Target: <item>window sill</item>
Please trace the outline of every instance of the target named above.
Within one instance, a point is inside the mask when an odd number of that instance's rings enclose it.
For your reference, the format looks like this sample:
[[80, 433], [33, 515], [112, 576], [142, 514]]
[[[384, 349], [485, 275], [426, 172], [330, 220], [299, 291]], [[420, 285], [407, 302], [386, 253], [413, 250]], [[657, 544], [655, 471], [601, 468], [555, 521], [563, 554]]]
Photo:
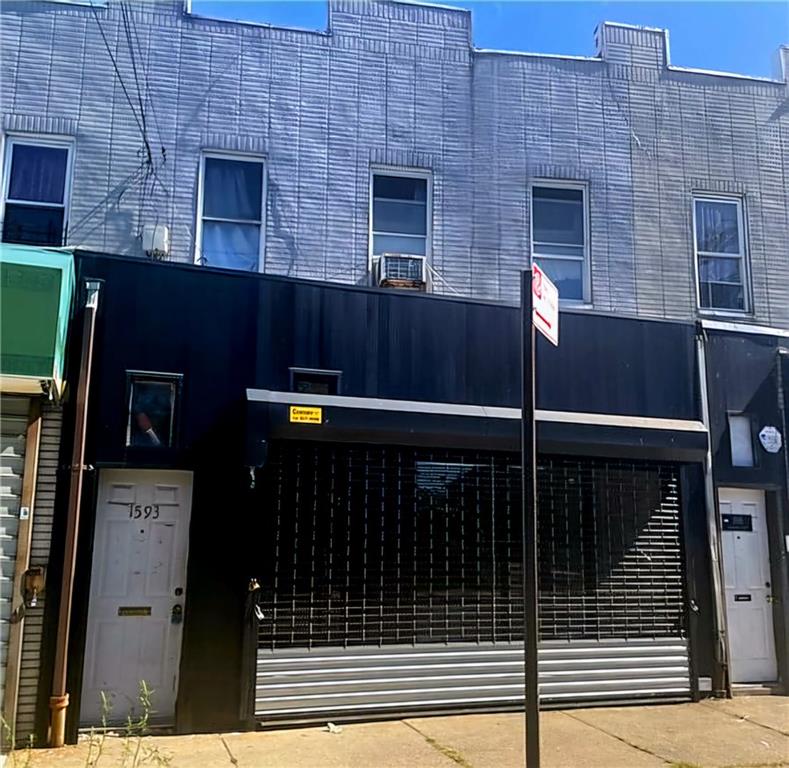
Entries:
[[107, 9], [109, 0], [44, 0], [47, 2], [71, 6], [79, 6], [87, 8], [95, 7], [97, 9]]
[[753, 319], [753, 312], [747, 311], [717, 309], [697, 308], [697, 311], [700, 317], [712, 317], [737, 318], [746, 320]]

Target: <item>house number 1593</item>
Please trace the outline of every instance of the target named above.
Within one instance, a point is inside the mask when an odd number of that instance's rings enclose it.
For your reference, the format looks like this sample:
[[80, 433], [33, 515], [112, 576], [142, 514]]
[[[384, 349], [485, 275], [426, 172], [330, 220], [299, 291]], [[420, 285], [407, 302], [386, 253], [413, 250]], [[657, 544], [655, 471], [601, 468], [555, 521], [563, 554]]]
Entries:
[[144, 505], [129, 503], [129, 517], [133, 519], [158, 519], [159, 515], [159, 504], [148, 505]]

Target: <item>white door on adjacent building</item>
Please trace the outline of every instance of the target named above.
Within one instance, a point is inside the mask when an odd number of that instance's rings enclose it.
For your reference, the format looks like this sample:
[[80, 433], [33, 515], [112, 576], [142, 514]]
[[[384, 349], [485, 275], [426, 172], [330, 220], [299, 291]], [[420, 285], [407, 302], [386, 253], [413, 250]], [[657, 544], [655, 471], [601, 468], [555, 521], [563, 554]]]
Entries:
[[[127, 716], [140, 714], [139, 692], [142, 680], [152, 691], [152, 720], [166, 722], [174, 720], [185, 600], [187, 554], [192, 482], [191, 472], [119, 469], [101, 471], [97, 505], [80, 719], [83, 725], [101, 723], [103, 713], [109, 722], [125, 721]], [[110, 707], [108, 714], [104, 710], [102, 691]]]
[[735, 683], [769, 682], [777, 680], [777, 670], [772, 605], [773, 597], [764, 491], [736, 489], [719, 489], [725, 580], [726, 607], [729, 642], [731, 681]]

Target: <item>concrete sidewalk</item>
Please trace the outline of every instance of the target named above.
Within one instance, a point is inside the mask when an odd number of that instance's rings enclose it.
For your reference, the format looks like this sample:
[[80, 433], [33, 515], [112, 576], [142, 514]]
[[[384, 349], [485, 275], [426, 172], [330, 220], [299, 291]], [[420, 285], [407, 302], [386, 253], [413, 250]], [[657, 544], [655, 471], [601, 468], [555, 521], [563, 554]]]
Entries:
[[[484, 714], [413, 719], [342, 726], [340, 733], [318, 728], [212, 735], [147, 737], [139, 744], [142, 761], [123, 760], [124, 749], [137, 749], [138, 743], [108, 736], [98, 761], [90, 761], [88, 741], [56, 751], [36, 750], [11, 756], [7, 765], [29, 768], [71, 768], [169, 765], [175, 768], [383, 768], [523, 768], [523, 732], [521, 714]], [[696, 704], [584, 709], [542, 713], [542, 751], [544, 768], [696, 768], [789, 766], [789, 697], [761, 696], [707, 701]]]

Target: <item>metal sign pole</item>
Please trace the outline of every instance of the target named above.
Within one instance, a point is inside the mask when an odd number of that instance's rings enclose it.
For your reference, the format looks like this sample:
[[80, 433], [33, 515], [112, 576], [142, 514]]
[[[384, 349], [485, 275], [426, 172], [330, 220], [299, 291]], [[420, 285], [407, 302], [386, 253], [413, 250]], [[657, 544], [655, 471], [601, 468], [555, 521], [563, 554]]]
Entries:
[[525, 690], [525, 755], [527, 768], [540, 768], [538, 674], [538, 581], [537, 556], [536, 455], [535, 390], [535, 329], [532, 318], [533, 299], [532, 290], [532, 269], [522, 271], [521, 290], [521, 314], [522, 400], [521, 437], [523, 549]]

